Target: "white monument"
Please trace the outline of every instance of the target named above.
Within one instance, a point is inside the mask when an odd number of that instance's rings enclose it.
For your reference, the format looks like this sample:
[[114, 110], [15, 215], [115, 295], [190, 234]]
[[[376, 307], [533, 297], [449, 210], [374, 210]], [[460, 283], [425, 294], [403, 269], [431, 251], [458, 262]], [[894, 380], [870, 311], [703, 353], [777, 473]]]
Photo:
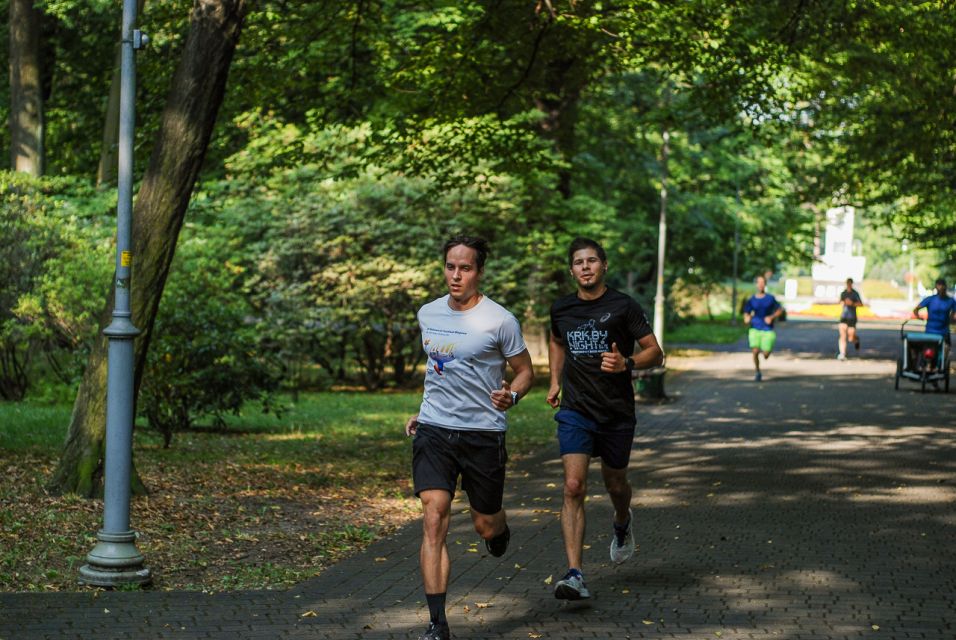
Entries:
[[826, 216], [827, 220], [824, 253], [820, 257], [821, 261], [814, 264], [812, 268], [813, 292], [816, 299], [837, 300], [840, 292], [844, 289], [846, 278], [852, 278], [857, 285], [863, 281], [865, 257], [852, 255], [854, 242], [853, 235], [855, 208], [848, 206], [828, 209]]

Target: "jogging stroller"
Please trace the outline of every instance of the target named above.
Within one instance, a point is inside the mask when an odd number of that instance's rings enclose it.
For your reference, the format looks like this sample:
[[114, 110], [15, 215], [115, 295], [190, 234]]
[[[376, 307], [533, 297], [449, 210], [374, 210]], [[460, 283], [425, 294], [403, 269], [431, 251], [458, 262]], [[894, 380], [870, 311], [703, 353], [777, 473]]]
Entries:
[[905, 378], [919, 382], [921, 386], [921, 392], [925, 392], [928, 384], [939, 390], [939, 381], [943, 381], [943, 390], [948, 393], [950, 381], [950, 363], [944, 348], [944, 339], [942, 335], [920, 331], [907, 331], [906, 326], [912, 320], [905, 320], [900, 328], [901, 348], [897, 363], [895, 382], [895, 390], [899, 389], [900, 379]]

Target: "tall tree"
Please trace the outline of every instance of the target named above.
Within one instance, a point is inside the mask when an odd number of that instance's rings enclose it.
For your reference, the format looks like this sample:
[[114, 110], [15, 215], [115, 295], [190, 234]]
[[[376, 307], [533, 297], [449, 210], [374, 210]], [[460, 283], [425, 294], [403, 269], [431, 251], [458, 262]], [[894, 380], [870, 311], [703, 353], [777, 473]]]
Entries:
[[[229, 70], [247, 10], [246, 0], [194, 0], [189, 31], [161, 120], [156, 142], [134, 206], [132, 301], [133, 322], [143, 331], [136, 341], [135, 379], [138, 390], [160, 301], [190, 197], [199, 174], [224, 94]], [[101, 480], [105, 431], [107, 340], [100, 334], [94, 346], [75, 401], [67, 440], [51, 484], [54, 490], [90, 496], [98, 491]], [[110, 299], [102, 315], [104, 327], [112, 306]]]
[[11, 169], [37, 176], [43, 174], [43, 106], [41, 82], [40, 33], [41, 15], [31, 0], [9, 0], [9, 36], [10, 111]]

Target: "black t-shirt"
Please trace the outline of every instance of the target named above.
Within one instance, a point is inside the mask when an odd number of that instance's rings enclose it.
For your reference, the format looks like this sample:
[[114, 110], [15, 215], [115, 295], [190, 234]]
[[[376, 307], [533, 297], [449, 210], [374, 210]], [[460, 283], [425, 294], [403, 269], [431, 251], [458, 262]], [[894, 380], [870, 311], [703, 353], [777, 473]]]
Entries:
[[652, 333], [643, 308], [630, 297], [609, 287], [599, 299], [589, 301], [578, 298], [576, 293], [559, 298], [551, 307], [551, 331], [555, 341], [565, 348], [565, 360], [562, 375], [562, 394], [561, 407], [576, 411], [600, 423], [635, 421], [634, 400], [630, 372], [606, 373], [600, 370], [603, 352], [610, 352], [612, 343], [625, 358], [634, 354], [636, 341]]
[[[841, 304], [848, 298], [851, 302], [862, 303], [861, 297], [859, 295], [854, 289], [849, 291], [845, 290], [841, 292], [840, 298]], [[841, 319], [857, 319], [857, 308], [854, 306], [846, 305], [844, 304], [841, 313]]]

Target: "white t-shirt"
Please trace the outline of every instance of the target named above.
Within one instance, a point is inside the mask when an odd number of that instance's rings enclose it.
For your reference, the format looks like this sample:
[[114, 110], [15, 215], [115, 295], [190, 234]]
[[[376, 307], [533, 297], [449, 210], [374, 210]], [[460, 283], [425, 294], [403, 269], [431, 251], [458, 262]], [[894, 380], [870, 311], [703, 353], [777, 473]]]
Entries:
[[505, 431], [506, 415], [491, 404], [490, 392], [501, 388], [507, 359], [526, 350], [517, 319], [503, 307], [485, 296], [473, 307], [462, 312], [450, 309], [447, 295], [423, 306], [418, 313], [423, 347], [427, 357], [424, 392], [418, 420], [425, 424], [454, 429]]

